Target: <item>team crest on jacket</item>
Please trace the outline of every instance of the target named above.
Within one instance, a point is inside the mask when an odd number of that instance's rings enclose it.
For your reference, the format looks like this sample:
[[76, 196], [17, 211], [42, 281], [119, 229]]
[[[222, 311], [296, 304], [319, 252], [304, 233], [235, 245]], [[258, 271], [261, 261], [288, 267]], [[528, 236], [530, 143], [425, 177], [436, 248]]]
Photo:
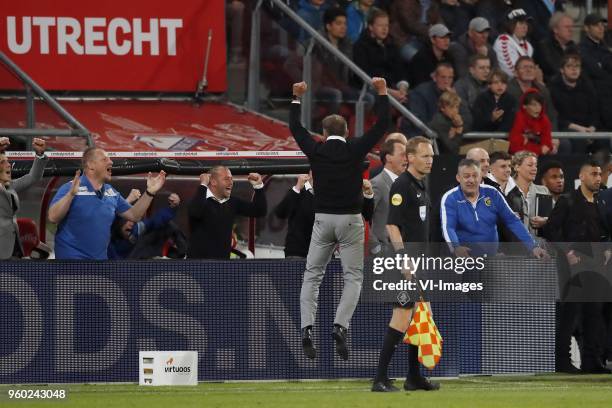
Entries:
[[490, 197], [486, 197], [484, 200], [485, 205], [487, 206], [491, 206], [491, 202], [492, 204]]
[[403, 200], [402, 195], [397, 193], [392, 196], [391, 201], [392, 205], [397, 206], [401, 205], [401, 204]]

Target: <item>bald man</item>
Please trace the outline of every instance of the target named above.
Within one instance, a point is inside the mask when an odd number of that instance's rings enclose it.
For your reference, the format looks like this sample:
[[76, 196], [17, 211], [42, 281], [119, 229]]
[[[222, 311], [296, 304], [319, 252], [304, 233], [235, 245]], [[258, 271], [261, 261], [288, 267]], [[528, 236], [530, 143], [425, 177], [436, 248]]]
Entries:
[[482, 183], [488, 185], [492, 186], [500, 191], [500, 185], [488, 177], [486, 177], [489, 172], [490, 164], [490, 158], [488, 152], [484, 149], [479, 147], [475, 147], [470, 149], [466, 154], [466, 159], [474, 160], [480, 164], [481, 171], [482, 177]]

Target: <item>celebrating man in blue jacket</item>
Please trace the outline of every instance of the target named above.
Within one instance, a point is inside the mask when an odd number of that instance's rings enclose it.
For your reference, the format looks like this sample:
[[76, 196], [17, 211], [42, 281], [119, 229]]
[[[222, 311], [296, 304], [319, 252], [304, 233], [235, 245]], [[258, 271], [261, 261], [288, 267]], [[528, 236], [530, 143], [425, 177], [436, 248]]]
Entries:
[[[541, 248], [537, 247], [536, 243], [520, 220], [510, 208], [501, 193], [493, 187], [481, 184], [482, 178], [479, 162], [469, 159], [462, 159], [458, 165], [457, 180], [460, 185], [446, 192], [442, 198], [441, 205], [441, 212], [442, 230], [445, 241], [452, 247], [455, 255], [462, 257], [470, 256], [469, 252], [474, 248], [469, 244], [478, 244], [479, 252], [494, 255], [497, 250], [498, 235], [497, 228], [498, 220], [504, 223], [537, 258], [547, 257], [547, 253]], [[478, 254], [470, 254], [474, 257]]]

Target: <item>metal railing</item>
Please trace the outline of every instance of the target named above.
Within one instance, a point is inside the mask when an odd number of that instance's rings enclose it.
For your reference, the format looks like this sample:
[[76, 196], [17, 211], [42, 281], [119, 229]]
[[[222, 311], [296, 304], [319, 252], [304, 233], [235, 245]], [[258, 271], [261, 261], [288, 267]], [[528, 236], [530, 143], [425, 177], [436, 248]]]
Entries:
[[[0, 128], [0, 136], [22, 136], [26, 137], [27, 150], [31, 149], [31, 143], [32, 137], [37, 136], [76, 137], [84, 137], [88, 146], [93, 146], [94, 142], [90, 131], [68, 112], [61, 105], [30, 77], [4, 53], [0, 51], [0, 61], [25, 85], [26, 113], [26, 120], [27, 128]], [[35, 102], [35, 96], [40, 97], [54, 111], [64, 120], [68, 123], [71, 129], [36, 129]]]
[[[552, 137], [560, 139], [577, 139], [581, 138], [590, 139], [612, 139], [612, 132], [552, 132]], [[508, 139], [508, 132], [469, 132], [462, 135], [463, 139]]]
[[[311, 68], [311, 52], [315, 42], [319, 44], [331, 53], [345, 65], [360, 79], [364, 81], [364, 87], [357, 102], [356, 111], [356, 130], [360, 135], [364, 128], [363, 99], [365, 95], [365, 87], [372, 84], [372, 78], [368, 75], [350, 59], [336, 48], [324, 37], [314, 29], [295, 12], [281, 0], [267, 0], [273, 4], [311, 36], [310, 42], [307, 46], [303, 59], [303, 76], [305, 81], [310, 84]], [[261, 40], [260, 36], [261, 22], [261, 6], [264, 0], [259, 0], [254, 8], [252, 16], [250, 52], [248, 86], [247, 107], [258, 112], [260, 101], [259, 89], [260, 85], [260, 62]], [[437, 150], [435, 142], [437, 135], [418, 118], [396, 99], [389, 95], [391, 105], [398, 110], [401, 115], [408, 120], [428, 137], [432, 139]], [[312, 99], [311, 92], [307, 92], [302, 101], [302, 118], [306, 127], [310, 129]]]

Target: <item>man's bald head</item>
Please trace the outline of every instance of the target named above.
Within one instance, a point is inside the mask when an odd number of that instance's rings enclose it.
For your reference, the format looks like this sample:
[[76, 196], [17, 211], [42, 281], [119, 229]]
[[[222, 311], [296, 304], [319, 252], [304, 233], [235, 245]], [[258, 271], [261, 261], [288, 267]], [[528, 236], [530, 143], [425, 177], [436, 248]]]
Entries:
[[480, 163], [481, 174], [484, 178], [489, 171], [490, 161], [488, 152], [484, 148], [476, 147], [469, 150], [466, 155], [466, 158]]

